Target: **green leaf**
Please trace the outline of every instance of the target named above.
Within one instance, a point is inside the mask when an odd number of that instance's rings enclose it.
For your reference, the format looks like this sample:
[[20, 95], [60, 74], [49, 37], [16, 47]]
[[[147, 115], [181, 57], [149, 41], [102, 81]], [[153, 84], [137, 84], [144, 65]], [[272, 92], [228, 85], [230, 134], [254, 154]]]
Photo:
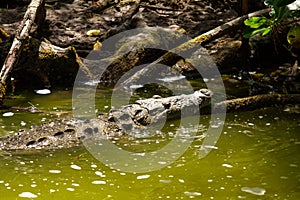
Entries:
[[278, 0], [277, 2], [277, 6], [280, 7], [282, 7], [292, 3], [296, 1], [297, 0]]
[[266, 28], [262, 34], [262, 36], [264, 36], [268, 34], [272, 29], [272, 27], [267, 27], [269, 28]]
[[292, 45], [296, 44], [300, 44], [300, 25], [296, 24], [295, 25], [291, 27], [287, 35], [287, 39], [288, 43]]
[[[243, 33], [243, 37], [248, 38], [252, 37], [257, 34], [267, 31], [268, 28], [270, 28], [270, 27], [266, 28], [254, 29], [248, 27], [243, 31], [242, 35]], [[269, 32], [272, 30], [269, 30], [265, 35]]]
[[261, 26], [266, 24], [268, 20], [264, 17], [253, 17], [244, 21], [244, 24], [250, 27], [250, 28], [254, 28], [255, 29], [260, 27]]

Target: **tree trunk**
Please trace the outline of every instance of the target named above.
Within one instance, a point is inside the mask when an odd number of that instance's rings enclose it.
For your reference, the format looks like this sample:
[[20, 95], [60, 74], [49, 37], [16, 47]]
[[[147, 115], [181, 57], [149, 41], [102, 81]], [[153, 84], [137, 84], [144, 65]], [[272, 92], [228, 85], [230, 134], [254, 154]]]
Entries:
[[6, 81], [9, 75], [9, 74], [17, 63], [21, 52], [25, 42], [28, 39], [30, 30], [31, 30], [32, 26], [35, 21], [39, 24], [43, 22], [45, 17], [44, 0], [32, 0], [28, 7], [23, 19], [19, 27], [7, 57], [1, 70], [0, 75], [0, 104], [2, 104], [5, 96], [6, 90]]

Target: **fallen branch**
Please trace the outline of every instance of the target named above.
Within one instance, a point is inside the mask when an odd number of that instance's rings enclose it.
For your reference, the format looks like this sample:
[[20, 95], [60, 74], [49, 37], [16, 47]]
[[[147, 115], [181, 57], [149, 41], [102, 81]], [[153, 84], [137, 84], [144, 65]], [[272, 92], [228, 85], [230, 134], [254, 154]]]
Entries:
[[268, 107], [280, 106], [290, 104], [300, 104], [300, 94], [261, 94], [263, 95], [259, 95], [247, 97], [228, 100], [221, 102], [215, 104], [214, 106], [216, 110], [221, 111], [221, 109], [226, 107], [226, 112], [232, 112], [249, 111], [258, 109]]
[[[258, 11], [245, 15], [244, 15], [226, 23], [196, 37], [170, 50], [166, 53], [161, 56], [153, 62], [123, 82], [122, 85], [128, 86], [130, 84], [134, 84], [135, 80], [139, 80], [139, 77], [143, 77], [148, 73], [150, 69], [153, 69], [149, 66], [154, 66], [158, 63], [173, 65], [178, 61], [178, 59], [174, 59], [174, 54], [182, 55], [184, 53], [192, 50], [194, 51], [198, 50], [199, 45], [203, 45], [231, 31], [236, 28], [241, 26], [245, 20], [254, 16], [262, 15], [265, 14], [271, 10], [269, 9], [266, 9]], [[114, 79], [117, 80], [119, 79]]]
[[25, 41], [29, 38], [29, 33], [35, 21], [36, 20], [40, 22], [44, 20], [42, 16], [45, 16], [44, 13], [39, 14], [38, 12], [43, 12], [44, 10], [43, 5], [44, 7], [44, 0], [32, 0], [28, 7], [23, 19], [18, 29], [10, 50], [2, 68], [0, 74], [0, 104], [2, 104], [5, 96], [6, 90], [6, 81], [9, 75], [9, 74], [17, 63]]

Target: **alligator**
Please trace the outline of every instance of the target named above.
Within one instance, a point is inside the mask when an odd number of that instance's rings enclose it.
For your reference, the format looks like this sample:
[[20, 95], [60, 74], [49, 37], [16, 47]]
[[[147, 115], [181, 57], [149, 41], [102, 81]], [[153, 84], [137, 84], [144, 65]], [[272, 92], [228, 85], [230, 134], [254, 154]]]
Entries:
[[195, 107], [196, 105], [197, 107], [209, 104], [212, 94], [211, 90], [205, 89], [201, 89], [191, 94], [185, 94], [163, 98], [155, 94], [152, 98], [142, 100], [138, 100], [131, 104], [121, 106], [118, 110], [111, 109], [108, 113], [99, 115], [93, 119], [63, 119], [51, 121], [43, 124], [39, 126], [35, 126], [28, 130], [20, 130], [19, 132], [0, 138], [0, 151], [25, 150], [47, 150], [67, 148], [81, 146], [85, 140], [110, 138], [117, 137], [134, 137], [135, 130], [142, 131], [147, 131], [150, 127], [154, 127], [165, 119], [177, 115], [182, 112], [182, 109], [187, 109], [188, 114], [197, 114]]

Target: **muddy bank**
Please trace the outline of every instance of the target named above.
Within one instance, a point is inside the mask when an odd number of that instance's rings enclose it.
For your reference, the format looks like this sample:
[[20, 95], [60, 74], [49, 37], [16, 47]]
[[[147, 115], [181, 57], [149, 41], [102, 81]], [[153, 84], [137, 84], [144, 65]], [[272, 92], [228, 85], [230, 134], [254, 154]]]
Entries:
[[[102, 41], [113, 35], [126, 30], [141, 27], [159, 27], [168, 28], [172, 27], [180, 30], [192, 38], [214, 28], [239, 16], [241, 11], [239, 1], [197, 0], [174, 1], [154, 0], [141, 1], [129, 0], [101, 1], [103, 4], [96, 4], [91, 1], [79, 0], [46, 0], [46, 20], [38, 31], [34, 31], [30, 34], [35, 38], [41, 40], [46, 40], [55, 45], [61, 47], [66, 47], [73, 46], [81, 57], [84, 58], [91, 52], [96, 41]], [[70, 68], [68, 70], [46, 65], [30, 68], [24, 68], [22, 63], [26, 62], [28, 55], [23, 55], [20, 59], [19, 64], [11, 74], [17, 81], [20, 87], [24, 86], [24, 83], [38, 87], [51, 86], [67, 87], [72, 86], [76, 75], [78, 67]], [[219, 68], [221, 72], [232, 72], [232, 70], [238, 71], [245, 66], [245, 55], [241, 48], [241, 40], [240, 31], [236, 31], [228, 34], [210, 43], [205, 46]], [[0, 24], [12, 37], [20, 22], [26, 10], [27, 0], [17, 0], [4, 2], [6, 6], [0, 9]], [[274, 47], [272, 39], [264, 40], [264, 45], [258, 45], [254, 46], [254, 56], [251, 62], [253, 69], [265, 67], [261, 65], [271, 66], [289, 61], [290, 57], [285, 54], [279, 56]], [[90, 37], [87, 32], [93, 29], [99, 30], [101, 34]], [[0, 64], [2, 64], [7, 54], [8, 47], [0, 55]], [[263, 48], [267, 46], [269, 50], [255, 54], [257, 49]], [[263, 7], [259, 3], [249, 10], [250, 11]], [[151, 54], [144, 56], [146, 62], [151, 61]], [[10, 45], [3, 43], [2, 45]]]

